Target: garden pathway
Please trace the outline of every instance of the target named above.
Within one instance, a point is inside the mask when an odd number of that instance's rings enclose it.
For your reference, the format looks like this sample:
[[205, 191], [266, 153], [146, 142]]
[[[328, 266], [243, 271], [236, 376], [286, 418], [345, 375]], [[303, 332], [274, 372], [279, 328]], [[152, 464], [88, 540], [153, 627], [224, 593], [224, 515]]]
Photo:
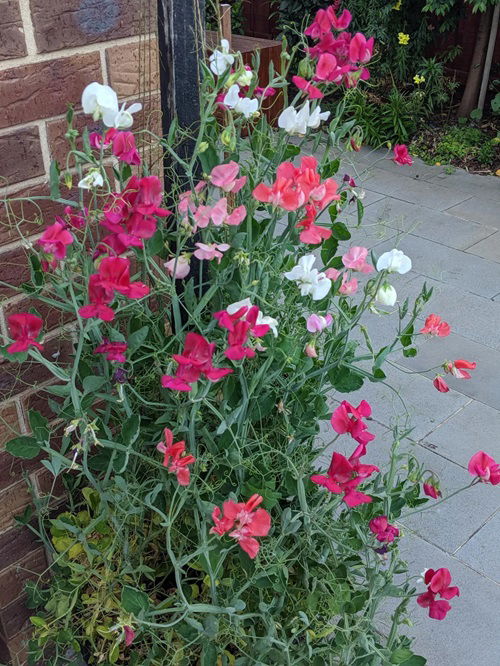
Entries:
[[[435, 289], [425, 314], [438, 313], [453, 326], [451, 335], [445, 339], [419, 339], [417, 358], [398, 358], [384, 371], [407, 405], [414, 444], [407, 443], [421, 462], [440, 476], [443, 495], [467, 484], [471, 478], [466, 469], [470, 456], [481, 448], [500, 461], [500, 178], [470, 175], [460, 169], [448, 174], [443, 167], [429, 166], [416, 159], [411, 167], [399, 167], [381, 153], [364, 150], [350, 156], [340, 171], [352, 175], [366, 190], [364, 221], [347, 246], [355, 244], [376, 248], [376, 255], [397, 246], [413, 259], [413, 270], [405, 276], [394, 275], [390, 282], [396, 287], [400, 301], [418, 294], [424, 282]], [[402, 525], [405, 536], [403, 550], [412, 572], [420, 572], [425, 568], [449, 567], [455, 584], [460, 586], [462, 596], [452, 601], [452, 610], [444, 622], [433, 621], [415, 603], [409, 635], [416, 636], [415, 650], [428, 658], [428, 666], [469, 666], [472, 660], [479, 666], [500, 665], [500, 486], [479, 485], [441, 505], [410, 518]], [[405, 425], [399, 397], [386, 386], [367, 382], [358, 394], [334, 395], [331, 400], [365, 398], [372, 404], [374, 421], [370, 425], [377, 438], [368, 451], [367, 462], [386, 466], [393, 424]], [[434, 374], [425, 371], [447, 359], [474, 359], [478, 364], [470, 381], [449, 380], [453, 390], [446, 394], [438, 393], [431, 384]], [[370, 316], [366, 323], [375, 343], [381, 346], [386, 341], [395, 317]], [[322, 435], [329, 438], [332, 429], [327, 422]]]

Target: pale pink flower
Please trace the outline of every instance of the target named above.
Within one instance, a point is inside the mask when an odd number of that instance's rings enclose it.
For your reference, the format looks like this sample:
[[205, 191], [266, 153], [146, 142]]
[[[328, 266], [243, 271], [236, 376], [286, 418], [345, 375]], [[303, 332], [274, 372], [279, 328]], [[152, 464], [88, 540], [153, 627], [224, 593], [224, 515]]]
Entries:
[[201, 260], [210, 260], [217, 259], [218, 264], [223, 257], [223, 253], [229, 249], [231, 245], [225, 244], [219, 244], [213, 243], [207, 244], [200, 242], [195, 243], [195, 245], [198, 249], [194, 252], [194, 256]]
[[190, 270], [190, 262], [189, 257], [183, 254], [176, 258], [176, 256], [163, 264], [167, 270], [168, 274], [176, 279], [183, 279], [189, 274]]
[[345, 267], [353, 270], [365, 273], [369, 273], [374, 270], [372, 266], [365, 262], [368, 255], [368, 249], [364, 247], [355, 246], [347, 250], [349, 251], [342, 256], [342, 261]]
[[310, 333], [318, 333], [331, 325], [333, 320], [332, 316], [329, 313], [325, 316], [315, 314], [311, 314], [307, 319], [306, 325], [307, 329]]
[[209, 178], [212, 185], [219, 187], [226, 192], [231, 192], [236, 193], [244, 186], [247, 180], [245, 176], [238, 178], [240, 166], [232, 160], [230, 163], [217, 166], [212, 170]]

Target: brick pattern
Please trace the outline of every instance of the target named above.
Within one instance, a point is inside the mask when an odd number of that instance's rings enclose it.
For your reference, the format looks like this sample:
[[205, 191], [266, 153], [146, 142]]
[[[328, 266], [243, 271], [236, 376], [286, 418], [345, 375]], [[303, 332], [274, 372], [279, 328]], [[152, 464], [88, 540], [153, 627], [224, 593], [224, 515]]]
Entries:
[[[67, 152], [65, 115], [68, 103], [75, 105], [75, 128], [97, 129], [91, 118], [82, 115], [80, 103], [81, 92], [88, 83], [97, 81], [114, 85], [121, 100], [142, 101], [145, 109], [135, 116], [135, 127], [160, 132], [159, 83], [155, 33], [155, 0], [83, 0], [0, 0], [0, 345], [9, 314], [36, 309], [43, 318], [46, 336], [44, 353], [50, 358], [57, 353], [59, 362], [70, 362], [73, 349], [70, 328], [60, 328], [71, 322], [69, 316], [24, 294], [18, 287], [30, 277], [27, 259], [28, 250], [20, 243], [20, 236], [32, 243], [43, 228], [62, 212], [61, 207], [48, 199], [48, 170], [51, 158], [63, 162]], [[34, 613], [25, 607], [24, 584], [46, 572], [47, 562], [44, 549], [32, 531], [17, 524], [14, 519], [32, 501], [26, 482], [27, 476], [37, 495], [52, 494], [56, 499], [64, 497], [64, 487], [58, 482], [53, 488], [53, 478], [38, 460], [13, 459], [5, 450], [6, 441], [28, 432], [27, 413], [34, 408], [51, 421], [55, 416], [49, 405], [49, 394], [43, 389], [54, 379], [35, 362], [11, 363], [0, 357], [0, 662], [20, 666], [27, 662], [26, 642], [30, 634], [29, 615]], [[64, 191], [64, 198], [77, 200], [80, 194], [75, 187]], [[54, 446], [60, 438], [62, 427], [54, 424]]]

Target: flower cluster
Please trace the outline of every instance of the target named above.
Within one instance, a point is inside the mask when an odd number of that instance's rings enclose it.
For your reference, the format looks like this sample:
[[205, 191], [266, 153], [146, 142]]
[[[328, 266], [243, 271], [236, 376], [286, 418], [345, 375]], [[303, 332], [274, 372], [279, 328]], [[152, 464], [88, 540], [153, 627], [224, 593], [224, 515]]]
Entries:
[[[421, 607], [429, 609], [429, 617], [439, 620], [443, 620], [451, 608], [451, 606], [448, 601], [456, 596], [460, 596], [459, 588], [455, 586], [450, 586], [451, 580], [451, 575], [448, 569], [442, 568], [437, 570], [429, 569], [424, 573], [424, 581], [428, 588], [426, 592], [418, 596], [417, 602]], [[438, 595], [442, 599], [435, 599]]]
[[156, 449], [164, 455], [163, 461], [163, 465], [171, 473], [176, 475], [177, 481], [180, 486], [188, 486], [190, 481], [190, 471], [189, 466], [196, 462], [195, 457], [189, 454], [185, 455], [185, 441], [180, 441], [174, 444], [173, 439], [173, 433], [169, 428], [164, 428], [164, 440], [157, 445]]

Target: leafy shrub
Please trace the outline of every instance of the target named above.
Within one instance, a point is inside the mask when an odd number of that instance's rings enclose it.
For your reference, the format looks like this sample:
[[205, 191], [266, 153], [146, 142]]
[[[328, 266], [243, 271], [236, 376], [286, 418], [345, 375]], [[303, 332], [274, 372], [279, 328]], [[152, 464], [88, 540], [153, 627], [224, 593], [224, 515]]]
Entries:
[[414, 153], [431, 163], [440, 162], [444, 164], [453, 164], [459, 166], [465, 166], [472, 162], [476, 162], [482, 165], [494, 166], [495, 158], [498, 158], [498, 148], [494, 139], [484, 132], [477, 128], [464, 126], [451, 126], [439, 132], [437, 137], [424, 135], [413, 142], [412, 147]]

